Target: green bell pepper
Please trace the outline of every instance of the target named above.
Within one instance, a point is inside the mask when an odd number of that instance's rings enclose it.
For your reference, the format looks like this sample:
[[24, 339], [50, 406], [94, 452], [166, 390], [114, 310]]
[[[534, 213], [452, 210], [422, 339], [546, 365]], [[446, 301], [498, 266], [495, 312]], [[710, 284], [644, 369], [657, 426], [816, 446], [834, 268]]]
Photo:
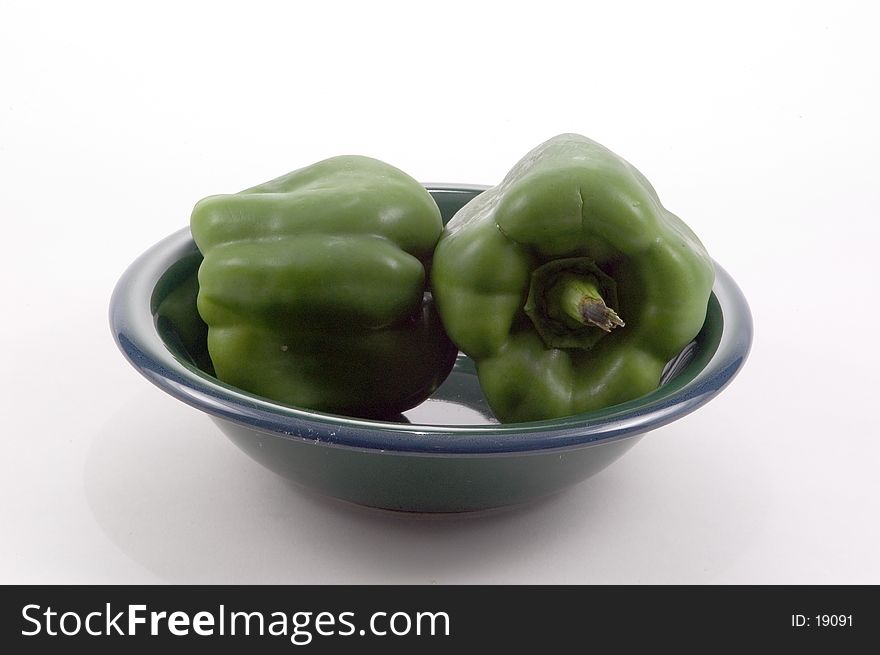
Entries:
[[236, 194], [211, 196], [196, 203], [191, 219], [191, 232], [204, 258], [199, 270], [198, 311], [208, 326], [208, 350], [218, 378], [234, 386], [285, 404], [351, 416], [388, 418], [419, 404], [440, 384], [450, 371], [458, 351], [444, 332], [427, 285], [427, 267], [443, 227], [439, 209], [427, 191], [410, 176], [383, 162], [358, 155], [331, 158]]
[[468, 202], [450, 221], [435, 250], [432, 273], [433, 289], [446, 331], [462, 351], [475, 360], [481, 388], [493, 412], [503, 422], [542, 420], [595, 410], [644, 395], [657, 387], [665, 364], [696, 336], [704, 321], [714, 278], [713, 263], [695, 234], [678, 218], [663, 207], [650, 183], [632, 165], [597, 143], [579, 135], [562, 134], [538, 146], [517, 163], [501, 183]]

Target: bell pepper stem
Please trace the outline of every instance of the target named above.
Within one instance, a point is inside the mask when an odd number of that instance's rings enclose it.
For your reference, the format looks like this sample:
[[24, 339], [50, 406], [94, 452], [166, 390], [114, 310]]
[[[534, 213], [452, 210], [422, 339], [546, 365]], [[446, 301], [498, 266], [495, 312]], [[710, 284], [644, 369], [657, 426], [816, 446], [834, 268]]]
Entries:
[[582, 325], [591, 325], [597, 327], [606, 332], [610, 332], [617, 327], [623, 327], [625, 323], [614, 310], [606, 305], [594, 280], [573, 275], [563, 275], [553, 286], [550, 292], [549, 303], [562, 315]]

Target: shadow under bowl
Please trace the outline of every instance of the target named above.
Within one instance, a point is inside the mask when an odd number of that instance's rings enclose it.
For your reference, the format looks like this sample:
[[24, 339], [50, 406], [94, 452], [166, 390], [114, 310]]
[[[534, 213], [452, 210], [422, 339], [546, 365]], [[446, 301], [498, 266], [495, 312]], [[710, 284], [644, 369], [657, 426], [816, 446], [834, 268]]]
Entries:
[[[497, 424], [481, 392], [472, 360], [460, 354], [450, 376], [429, 399], [393, 421], [375, 421], [332, 415], [280, 405], [228, 385], [215, 378], [206, 346], [207, 329], [195, 308], [201, 257], [186, 227], [156, 244], [135, 261], [121, 277], [111, 298], [110, 321], [115, 341], [131, 364], [153, 383], [176, 398], [207, 413], [239, 448], [270, 470], [321, 493], [360, 504], [394, 510], [424, 512], [473, 511], [518, 504], [561, 491], [602, 470], [633, 446], [644, 434], [692, 412], [718, 394], [735, 376], [747, 357], [752, 342], [752, 319], [746, 300], [732, 278], [716, 263], [716, 278], [702, 331], [666, 368], [660, 388], [643, 397], [595, 412], [539, 422]], [[447, 222], [460, 207], [484, 190], [481, 186], [426, 184]]]

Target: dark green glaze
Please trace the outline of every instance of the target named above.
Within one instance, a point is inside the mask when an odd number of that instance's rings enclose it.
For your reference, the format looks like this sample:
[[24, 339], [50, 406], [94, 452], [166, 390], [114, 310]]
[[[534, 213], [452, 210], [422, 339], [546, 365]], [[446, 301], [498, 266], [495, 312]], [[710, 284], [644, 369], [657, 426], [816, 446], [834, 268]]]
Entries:
[[269, 433], [256, 433], [248, 428], [219, 419], [218, 426], [237, 446], [255, 460], [276, 473], [321, 493], [359, 504], [400, 511], [437, 512], [465, 512], [518, 504], [556, 493], [584, 480], [611, 464], [640, 440], [638, 436], [588, 448], [503, 454], [490, 457], [461, 457], [455, 458], [330, 447], [316, 447], [313, 443], [281, 438]]

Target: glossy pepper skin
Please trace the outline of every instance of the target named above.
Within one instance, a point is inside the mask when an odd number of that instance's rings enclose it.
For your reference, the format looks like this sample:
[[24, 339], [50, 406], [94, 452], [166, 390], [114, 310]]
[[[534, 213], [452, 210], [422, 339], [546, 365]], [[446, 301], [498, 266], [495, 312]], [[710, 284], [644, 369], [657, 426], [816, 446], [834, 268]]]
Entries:
[[211, 196], [198, 202], [191, 216], [191, 232], [204, 258], [199, 270], [198, 311], [208, 326], [208, 350], [218, 378], [236, 387], [285, 404], [337, 414], [377, 418], [391, 417], [422, 402], [448, 375], [458, 351], [445, 334], [427, 288], [427, 266], [443, 227], [439, 210], [428, 192], [406, 173], [377, 160], [355, 155], [328, 159], [237, 194]]
[[[663, 207], [651, 185], [632, 165], [597, 143], [580, 135], [562, 134], [538, 146], [517, 163], [501, 183], [478, 196], [459, 211], [448, 224], [435, 252], [432, 276], [434, 292], [446, 330], [460, 349], [475, 361], [481, 387], [494, 413], [503, 422], [542, 420], [595, 410], [644, 395], [657, 387], [665, 364], [696, 336], [704, 321], [714, 278], [713, 263], [695, 234], [678, 218]], [[595, 324], [586, 319], [588, 297], [600, 296], [609, 309]]]

